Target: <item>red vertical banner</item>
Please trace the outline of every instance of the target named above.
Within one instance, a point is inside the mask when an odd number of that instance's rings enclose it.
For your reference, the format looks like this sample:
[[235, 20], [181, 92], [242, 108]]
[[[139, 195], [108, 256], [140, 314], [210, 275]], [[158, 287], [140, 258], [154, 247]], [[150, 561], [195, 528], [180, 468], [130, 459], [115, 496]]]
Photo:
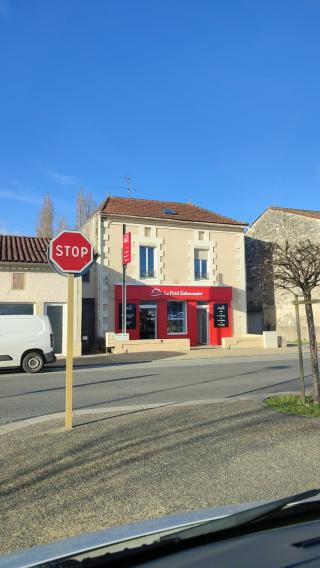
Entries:
[[131, 261], [131, 232], [126, 232], [123, 236], [123, 264], [126, 265], [130, 263]]

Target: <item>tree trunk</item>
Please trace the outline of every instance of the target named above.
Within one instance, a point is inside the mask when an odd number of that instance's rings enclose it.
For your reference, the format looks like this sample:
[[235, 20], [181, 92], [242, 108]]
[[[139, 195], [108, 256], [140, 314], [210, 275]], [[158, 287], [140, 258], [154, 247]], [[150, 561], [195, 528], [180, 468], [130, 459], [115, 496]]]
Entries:
[[313, 392], [313, 396], [314, 404], [320, 405], [320, 390], [319, 371], [318, 356], [317, 349], [316, 334], [314, 320], [313, 307], [311, 303], [311, 293], [305, 293], [304, 296], [305, 301], [310, 303], [305, 303], [305, 308], [308, 326], [310, 348], [311, 360], [312, 374]]

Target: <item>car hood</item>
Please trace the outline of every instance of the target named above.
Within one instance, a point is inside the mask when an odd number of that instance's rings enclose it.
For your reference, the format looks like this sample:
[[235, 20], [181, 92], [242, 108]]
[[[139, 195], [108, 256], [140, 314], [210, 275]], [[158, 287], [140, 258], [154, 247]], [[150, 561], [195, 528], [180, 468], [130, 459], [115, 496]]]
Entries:
[[[259, 501], [204, 509], [195, 511], [172, 515], [156, 519], [152, 519], [120, 526], [53, 542], [49, 544], [35, 547], [0, 558], [0, 568], [26, 568], [35, 566], [71, 556], [73, 557], [85, 553], [95, 556], [95, 550], [108, 547], [108, 552], [117, 552], [126, 548], [131, 548], [155, 542], [159, 537], [173, 533], [178, 530], [195, 526], [204, 522], [224, 517], [262, 505], [268, 501]], [[319, 497], [311, 497], [300, 502], [318, 501]]]

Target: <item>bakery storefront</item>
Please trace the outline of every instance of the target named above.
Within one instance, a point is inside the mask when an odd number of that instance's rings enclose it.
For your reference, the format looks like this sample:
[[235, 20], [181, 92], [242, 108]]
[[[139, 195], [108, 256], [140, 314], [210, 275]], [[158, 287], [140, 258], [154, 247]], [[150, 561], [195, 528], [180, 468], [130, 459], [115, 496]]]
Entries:
[[[189, 337], [191, 346], [202, 344], [220, 345], [222, 337], [232, 337], [232, 288], [215, 286], [210, 287], [182, 286], [159, 286], [127, 285], [127, 304], [126, 309], [127, 331], [131, 340], [148, 339], [164, 339]], [[115, 285], [115, 332], [120, 334], [122, 326], [122, 285]]]

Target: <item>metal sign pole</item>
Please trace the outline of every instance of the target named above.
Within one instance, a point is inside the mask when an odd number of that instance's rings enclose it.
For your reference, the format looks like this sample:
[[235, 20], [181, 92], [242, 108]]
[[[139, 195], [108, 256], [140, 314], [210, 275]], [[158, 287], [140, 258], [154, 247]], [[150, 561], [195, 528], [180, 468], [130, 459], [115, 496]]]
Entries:
[[[124, 254], [124, 246], [123, 244], [122, 255], [122, 266], [123, 270], [122, 279], [122, 333], [126, 333], [126, 266], [124, 263], [123, 252]], [[127, 225], [123, 224], [123, 236], [125, 235], [126, 231], [126, 226]]]
[[65, 416], [65, 429], [72, 429], [72, 401], [73, 379], [73, 335], [74, 313], [74, 274], [68, 274], [68, 286], [67, 309], [67, 347], [66, 370], [66, 393]]
[[126, 296], [126, 266], [125, 264], [123, 268], [124, 272], [124, 310], [123, 329], [123, 333], [126, 334], [127, 323], [126, 320], [126, 303], [127, 305]]

